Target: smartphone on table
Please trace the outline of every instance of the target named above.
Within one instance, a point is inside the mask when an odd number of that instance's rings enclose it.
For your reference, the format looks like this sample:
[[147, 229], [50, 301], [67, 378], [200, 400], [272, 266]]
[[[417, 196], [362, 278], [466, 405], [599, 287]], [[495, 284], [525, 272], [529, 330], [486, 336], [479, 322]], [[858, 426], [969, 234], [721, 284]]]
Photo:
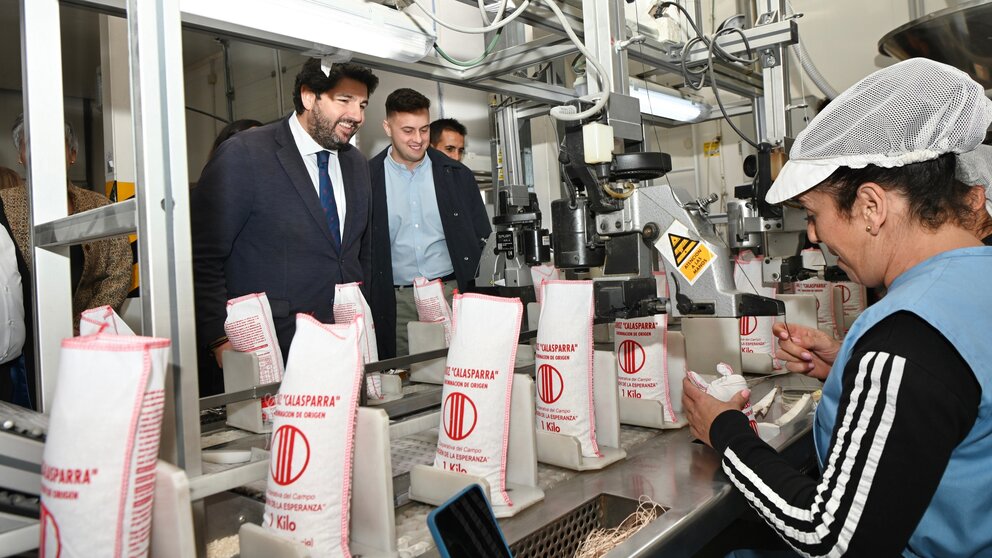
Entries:
[[466, 488], [432, 511], [427, 518], [428, 526], [442, 558], [513, 558], [511, 553], [483, 489], [480, 485], [474, 484]]

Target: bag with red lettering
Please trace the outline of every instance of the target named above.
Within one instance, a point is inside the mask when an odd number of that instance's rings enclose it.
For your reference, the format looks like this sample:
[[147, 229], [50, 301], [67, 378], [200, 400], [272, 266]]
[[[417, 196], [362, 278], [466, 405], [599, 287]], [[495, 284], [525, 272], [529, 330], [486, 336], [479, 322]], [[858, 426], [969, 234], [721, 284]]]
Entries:
[[227, 304], [227, 316], [224, 326], [225, 332], [235, 351], [255, 353], [258, 359], [260, 384], [267, 384], [281, 381], [284, 373], [284, 362], [275, 329], [270, 306], [265, 293], [255, 293], [229, 300]]
[[[716, 366], [719, 377], [711, 381], [707, 381], [695, 372], [688, 371], [687, 376], [692, 384], [704, 392], [721, 401], [730, 401], [734, 396], [747, 388], [747, 384], [744, 376], [735, 373], [729, 365], [721, 362]], [[749, 421], [752, 428], [757, 432], [757, 427], [752, 406], [749, 399], [742, 411]]]
[[666, 421], [675, 423], [679, 421], [681, 412], [681, 383], [684, 376], [684, 369], [670, 369], [668, 361], [667, 314], [662, 314], [648, 317], [631, 319], [617, 319], [615, 323], [614, 345], [618, 363], [618, 386], [621, 397], [661, 401], [664, 407]]
[[350, 323], [327, 325], [305, 314], [298, 314], [296, 331], [290, 350], [287, 370], [276, 399], [263, 526], [285, 537], [304, 544], [315, 558], [349, 556], [349, 518], [354, 434], [362, 372], [361, 352], [359, 348], [360, 316]]
[[867, 293], [864, 286], [854, 282], [848, 281], [843, 281], [839, 282], [835, 282], [833, 288], [841, 292], [842, 310], [845, 324], [838, 324], [838, 330], [843, 330], [842, 333], [846, 335], [848, 328], [848, 324], [852, 323], [866, 308]]
[[115, 311], [111, 306], [106, 305], [100, 307], [89, 309], [82, 312], [79, 326], [80, 336], [84, 336], [102, 333], [133, 336], [134, 332], [131, 329]]
[[[375, 328], [370, 308], [360, 288], [360, 283], [356, 283], [340, 284], [335, 286], [336, 292], [333, 307], [333, 314], [335, 323], [349, 323], [354, 321], [355, 316], [361, 315], [363, 326], [360, 332], [360, 344], [364, 364], [379, 361]], [[378, 400], [383, 398], [381, 387], [381, 375], [377, 372], [366, 375], [367, 397]]]
[[445, 337], [445, 345], [450, 347], [452, 332], [452, 311], [444, 295], [444, 286], [440, 279], [430, 281], [423, 277], [416, 277], [414, 281], [414, 297], [418, 315], [418, 321], [422, 322], [435, 323], [439, 322], [443, 324]]
[[453, 336], [447, 358], [442, 395], [441, 423], [434, 466], [440, 469], [459, 471], [486, 478], [491, 489], [490, 500], [493, 505], [513, 505], [506, 489], [506, 460], [509, 438], [509, 417], [514, 366], [523, 307], [519, 299], [470, 294], [459, 294], [454, 297]]
[[164, 388], [169, 339], [101, 334], [67, 339], [62, 342], [59, 373], [43, 456], [40, 525], [41, 531], [39, 555], [44, 557], [77, 556], [95, 557], [146, 556], [149, 548], [155, 477], [164, 401]]
[[[765, 354], [774, 355], [777, 349], [777, 341], [773, 333], [772, 328], [777, 318], [773, 316], [742, 316], [739, 320], [741, 351], [746, 353]], [[735, 259], [734, 277], [737, 290], [744, 292], [749, 292], [769, 298], [774, 298], [776, 294], [776, 289], [763, 286], [762, 276], [762, 257], [756, 257], [751, 251], [747, 250], [741, 252]], [[772, 358], [773, 369], [781, 369], [781, 363], [777, 360]]]
[[811, 294], [816, 298], [817, 316], [818, 328], [835, 337], [839, 337], [834, 316], [835, 316], [833, 292], [831, 283], [817, 278], [812, 278], [794, 283], [794, 290], [795, 294]]
[[546, 263], [530, 267], [531, 271], [532, 280], [535, 291], [535, 298], [537, 303], [542, 303], [543, 292], [542, 285], [547, 281], [551, 281], [559, 279], [559, 273], [552, 263]]
[[553, 280], [545, 282], [535, 350], [535, 365], [537, 385], [536, 412], [536, 428], [578, 438], [583, 457], [601, 457], [596, 440], [593, 386], [593, 281], [569, 281]]

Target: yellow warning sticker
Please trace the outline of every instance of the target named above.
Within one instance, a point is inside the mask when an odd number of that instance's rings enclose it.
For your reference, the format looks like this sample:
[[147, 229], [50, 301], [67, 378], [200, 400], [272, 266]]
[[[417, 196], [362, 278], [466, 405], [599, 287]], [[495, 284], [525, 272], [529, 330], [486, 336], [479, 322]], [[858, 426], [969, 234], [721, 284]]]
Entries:
[[670, 233], [668, 235], [675, 260], [676, 265], [680, 266], [691, 253], [698, 243], [699, 242], [676, 234]]
[[704, 142], [703, 149], [704, 153], [704, 157], [716, 157], [720, 155], [720, 139], [715, 140], [710, 142]]
[[705, 245], [700, 244], [698, 247], [679, 268], [682, 275], [692, 284], [696, 281], [696, 279], [709, 265], [715, 257], [713, 253], [707, 249]]
[[678, 221], [674, 221], [655, 243], [655, 247], [669, 264], [692, 285], [705, 272], [715, 258], [715, 254], [699, 239], [694, 237], [687, 227]]

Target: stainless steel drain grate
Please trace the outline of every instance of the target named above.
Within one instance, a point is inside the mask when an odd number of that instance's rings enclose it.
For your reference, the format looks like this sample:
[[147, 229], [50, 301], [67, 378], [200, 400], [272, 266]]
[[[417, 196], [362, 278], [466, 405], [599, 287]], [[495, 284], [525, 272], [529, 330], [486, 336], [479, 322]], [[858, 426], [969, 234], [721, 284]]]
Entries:
[[600, 494], [581, 505], [554, 523], [528, 536], [511, 546], [512, 555], [517, 558], [571, 558], [589, 533], [595, 529], [616, 527], [638, 508], [638, 501], [616, 496], [609, 494]]

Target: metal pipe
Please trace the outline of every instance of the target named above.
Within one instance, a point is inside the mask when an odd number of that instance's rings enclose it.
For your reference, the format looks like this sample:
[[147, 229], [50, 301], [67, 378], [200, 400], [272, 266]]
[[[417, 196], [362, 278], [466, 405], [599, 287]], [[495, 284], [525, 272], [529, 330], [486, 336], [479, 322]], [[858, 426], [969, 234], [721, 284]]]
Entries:
[[908, 6], [909, 20], [913, 21], [925, 15], [925, 0], [908, 0]]

